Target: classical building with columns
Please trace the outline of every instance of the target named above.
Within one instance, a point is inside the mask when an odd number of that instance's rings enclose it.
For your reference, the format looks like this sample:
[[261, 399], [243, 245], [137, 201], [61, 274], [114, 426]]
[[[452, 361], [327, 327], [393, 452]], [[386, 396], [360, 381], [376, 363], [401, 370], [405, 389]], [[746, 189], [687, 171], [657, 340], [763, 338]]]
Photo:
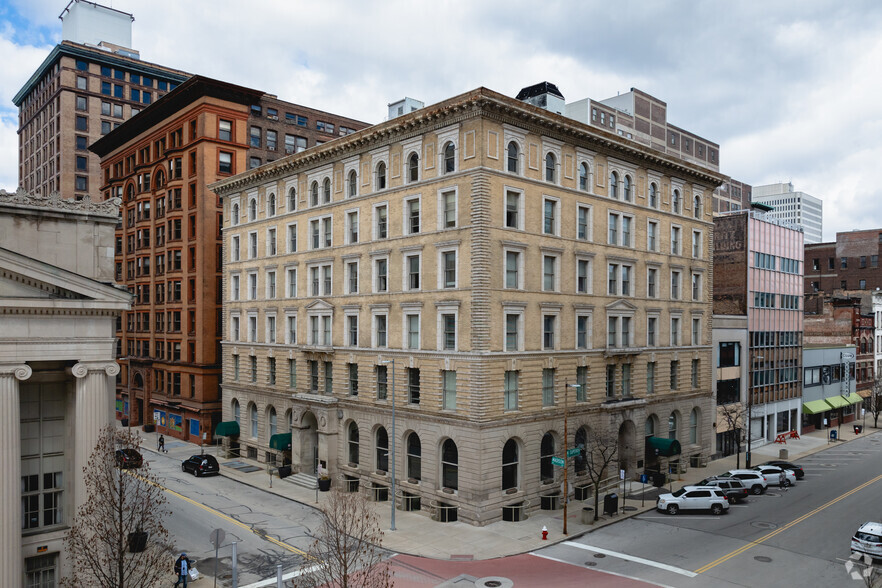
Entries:
[[238, 443], [244, 459], [290, 464], [301, 478], [327, 466], [334, 484], [387, 501], [395, 477], [397, 507], [421, 510], [442, 521], [461, 520], [478, 525], [560, 505], [564, 458], [577, 497], [586, 495], [593, 431], [618, 444], [618, 458], [608, 475], [616, 478], [620, 468], [630, 480], [674, 460], [701, 462], [712, 451], [711, 314], [712, 191], [725, 179], [713, 166], [682, 157], [551, 109], [564, 99], [552, 84], [524, 90], [530, 103], [480, 88], [211, 185], [223, 201], [223, 421], [215, 432]]
[[97, 441], [100, 428], [112, 422], [115, 379], [120, 370], [115, 360], [115, 322], [130, 305], [131, 295], [114, 285], [114, 232], [118, 217], [118, 201], [101, 202], [62, 200], [57, 194], [45, 197], [0, 191], [0, 422], [0, 508], [3, 523], [0, 527], [0, 586], [55, 586], [69, 565], [63, 550], [63, 541], [78, 506], [87, 499], [82, 472]]

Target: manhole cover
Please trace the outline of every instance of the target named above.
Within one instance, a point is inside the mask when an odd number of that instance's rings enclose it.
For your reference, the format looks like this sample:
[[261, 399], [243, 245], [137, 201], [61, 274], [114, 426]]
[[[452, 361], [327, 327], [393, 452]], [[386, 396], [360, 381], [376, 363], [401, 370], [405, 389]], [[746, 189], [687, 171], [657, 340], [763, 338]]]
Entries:
[[478, 588], [514, 588], [514, 582], [508, 578], [498, 577], [484, 577], [476, 580], [474, 585]]
[[631, 506], [624, 506], [623, 509], [623, 511], [634, 511], [638, 510], [637, 507]]
[[765, 556], [755, 556], [754, 559], [755, 560], [759, 562], [767, 563], [772, 562], [772, 558]]
[[777, 528], [777, 524], [772, 523], [768, 522], [759, 521], [756, 521], [749, 524], [755, 528], [766, 529], [773, 529]]
[[492, 580], [484, 582], [483, 586], [487, 588], [498, 588], [502, 586], [502, 583], [496, 580]]
[[590, 567], [594, 567], [598, 564], [596, 562], [592, 561], [587, 561], [586, 563], [585, 561], [585, 566]]
[[600, 553], [596, 553], [594, 556], [595, 558], [600, 559], [604, 558], [607, 556], [604, 554]]

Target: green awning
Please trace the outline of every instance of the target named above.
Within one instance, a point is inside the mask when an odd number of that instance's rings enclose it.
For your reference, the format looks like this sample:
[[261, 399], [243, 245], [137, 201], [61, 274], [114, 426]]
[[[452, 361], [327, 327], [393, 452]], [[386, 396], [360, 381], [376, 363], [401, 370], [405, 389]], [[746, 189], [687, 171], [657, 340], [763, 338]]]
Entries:
[[831, 409], [830, 405], [823, 399], [820, 399], [803, 403], [803, 413], [810, 415], [820, 414], [827, 411]]
[[236, 436], [240, 435], [239, 423], [235, 421], [226, 421], [218, 424], [215, 430], [215, 436], [227, 437]]
[[858, 394], [854, 392], [852, 392], [846, 398], [847, 402], [850, 404], [857, 404], [863, 402], [863, 397]]
[[269, 444], [271, 449], [283, 451], [291, 449], [292, 437], [292, 433], [285, 433], [283, 434], [276, 434], [271, 436]]
[[825, 401], [831, 406], [836, 409], [846, 407], [851, 405], [846, 399], [841, 396], [837, 395], [832, 397], [825, 398]]
[[647, 452], [653, 452], [657, 449], [658, 451], [658, 455], [668, 457], [681, 454], [681, 446], [678, 440], [652, 436], [647, 438], [646, 442], [647, 448]]

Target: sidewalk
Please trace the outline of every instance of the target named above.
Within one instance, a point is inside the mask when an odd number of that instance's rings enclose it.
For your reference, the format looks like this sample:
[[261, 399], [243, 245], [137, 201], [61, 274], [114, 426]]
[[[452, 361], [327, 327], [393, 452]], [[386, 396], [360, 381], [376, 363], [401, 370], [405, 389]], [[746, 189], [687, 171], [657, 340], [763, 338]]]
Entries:
[[[568, 537], [562, 534], [563, 511], [533, 511], [525, 522], [496, 522], [480, 528], [460, 522], [437, 523], [424, 514], [396, 511], [396, 531], [390, 531], [390, 502], [373, 503], [384, 532], [383, 547], [394, 552], [444, 560], [481, 560], [529, 552], [559, 541], [567, 540], [654, 508], [657, 488], [637, 482], [628, 482], [625, 501], [620, 494], [619, 515], [602, 515], [595, 524], [585, 525], [580, 522], [583, 505], [593, 507], [593, 503], [571, 502], [568, 508]], [[326, 500], [326, 494], [299, 487], [288, 481], [268, 476], [265, 465], [242, 458], [228, 459], [220, 458], [215, 446], [205, 446], [205, 452], [218, 456], [222, 475], [259, 490], [270, 492], [306, 505], [322, 508]], [[786, 444], [771, 443], [753, 450], [752, 465], [778, 458], [782, 448], [788, 451], [787, 460], [796, 462], [801, 458], [832, 446], [877, 433], [877, 429], [867, 426], [862, 434], [856, 435], [850, 422], [839, 430], [841, 438], [834, 442], [828, 441], [828, 430], [809, 433], [798, 439], [788, 439]], [[709, 462], [708, 467], [690, 468], [671, 484], [675, 489], [736, 467], [736, 455]], [[167, 456], [183, 459], [202, 451], [198, 445], [166, 437]], [[156, 453], [158, 433], [142, 433], [144, 450]], [[233, 461], [253, 464], [257, 470], [248, 472], [223, 465]], [[540, 534], [544, 525], [549, 531], [548, 540], [543, 541]], [[742, 451], [740, 463], [743, 469], [745, 456]], [[660, 491], [667, 492], [668, 485]]]

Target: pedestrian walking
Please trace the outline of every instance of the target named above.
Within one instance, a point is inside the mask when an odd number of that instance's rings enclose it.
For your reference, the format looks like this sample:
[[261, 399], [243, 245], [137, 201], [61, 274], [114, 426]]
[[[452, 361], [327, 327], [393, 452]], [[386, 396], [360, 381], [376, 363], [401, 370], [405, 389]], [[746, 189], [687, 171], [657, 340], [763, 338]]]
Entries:
[[186, 553], [181, 553], [180, 557], [174, 562], [174, 571], [179, 576], [174, 586], [176, 587], [183, 582], [183, 587], [186, 588], [188, 583], [190, 569], [192, 565], [191, 560], [187, 557]]
[[158, 439], [158, 450], [162, 452], [167, 453], [165, 449], [165, 440], [163, 435], [160, 435]]

